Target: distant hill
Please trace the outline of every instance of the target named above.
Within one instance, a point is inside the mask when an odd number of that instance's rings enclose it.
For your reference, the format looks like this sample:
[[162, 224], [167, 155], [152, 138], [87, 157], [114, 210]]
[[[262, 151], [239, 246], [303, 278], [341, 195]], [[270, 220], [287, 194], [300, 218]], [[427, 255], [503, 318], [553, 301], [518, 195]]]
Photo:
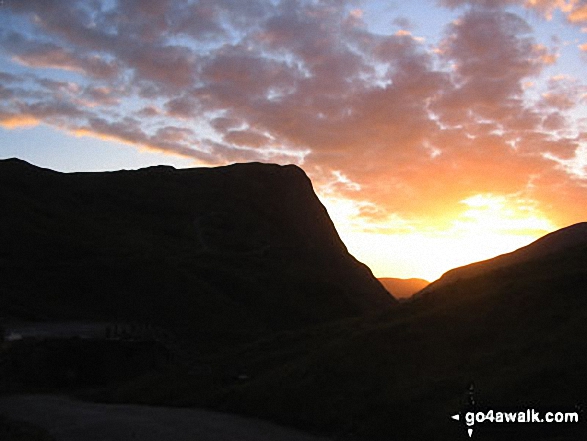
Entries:
[[427, 286], [420, 295], [456, 281], [474, 277], [505, 267], [543, 258], [547, 256], [565, 251], [573, 248], [587, 245], [587, 222], [582, 222], [556, 231], [546, 235], [532, 243], [513, 252], [501, 255], [494, 258], [453, 269], [444, 274], [441, 278]]
[[396, 303], [367, 268], [348, 253], [305, 173], [299, 167], [252, 163], [213, 168], [177, 169], [164, 166], [128, 171], [93, 173], [61, 173], [36, 167], [21, 160], [0, 160], [0, 315], [29, 320], [111, 320], [152, 324], [191, 336], [198, 344], [211, 350], [219, 345], [248, 340], [267, 333], [382, 311]]
[[392, 278], [377, 278], [387, 290], [391, 294], [398, 299], [407, 299], [417, 292], [421, 290], [431, 283], [423, 279], [413, 278], [408, 279]]

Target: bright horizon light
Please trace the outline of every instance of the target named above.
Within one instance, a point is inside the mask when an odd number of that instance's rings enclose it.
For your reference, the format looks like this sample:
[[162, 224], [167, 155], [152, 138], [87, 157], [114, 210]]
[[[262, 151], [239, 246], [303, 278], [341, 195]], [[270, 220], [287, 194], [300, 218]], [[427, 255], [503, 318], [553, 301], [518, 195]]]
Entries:
[[396, 219], [391, 222], [398, 231], [397, 233], [381, 233], [364, 231], [376, 227], [385, 228], [387, 223], [370, 224], [357, 217], [357, 207], [347, 201], [323, 198], [324, 203], [343, 241], [351, 254], [370, 268], [376, 277], [421, 278], [433, 282], [448, 270], [510, 252], [529, 244], [544, 235], [557, 229], [544, 215], [535, 209], [530, 201], [487, 194], [478, 194], [461, 201], [466, 208], [447, 226], [435, 227], [433, 223], [428, 225], [410, 226], [409, 222], [400, 222]]

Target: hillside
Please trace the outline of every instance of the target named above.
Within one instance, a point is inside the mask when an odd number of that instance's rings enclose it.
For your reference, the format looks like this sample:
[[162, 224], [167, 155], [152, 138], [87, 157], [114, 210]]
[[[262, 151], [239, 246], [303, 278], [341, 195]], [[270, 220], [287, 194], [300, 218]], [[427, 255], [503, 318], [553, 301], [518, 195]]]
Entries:
[[498, 256], [494, 258], [453, 269], [447, 272], [439, 279], [426, 287], [420, 295], [456, 281], [474, 277], [483, 274], [505, 267], [520, 264], [525, 262], [539, 259], [547, 256], [565, 251], [575, 247], [587, 245], [587, 222], [581, 223], [569, 226], [548, 234], [528, 245], [512, 252]]
[[430, 283], [423, 279], [413, 278], [409, 279], [391, 278], [378, 278], [378, 279], [388, 292], [398, 299], [405, 299], [409, 298], [414, 294], [420, 291]]
[[97, 173], [60, 173], [36, 167], [23, 161], [13, 159], [0, 162], [0, 284], [3, 288], [0, 297], [0, 316], [30, 320], [106, 320], [152, 324], [192, 338], [202, 349], [213, 350], [220, 345], [250, 340], [272, 332], [382, 311], [396, 303], [367, 268], [348, 253], [325, 210], [314, 193], [310, 180], [299, 167], [253, 163], [214, 168], [176, 169], [169, 167], [153, 167], [139, 170]]
[[[475, 425], [474, 440], [578, 440], [587, 437], [584, 409], [587, 386], [583, 378], [587, 363], [587, 245], [569, 248], [563, 247], [540, 258], [509, 265], [435, 289], [428, 294], [391, 310], [383, 316], [366, 319], [350, 319], [292, 333], [283, 333], [206, 360], [213, 369], [209, 375], [187, 376], [176, 373], [164, 378], [145, 378], [140, 382], [112, 392], [110, 400], [207, 406], [273, 420], [350, 439], [446, 440], [467, 438], [465, 426], [450, 419], [450, 415], [467, 410], [508, 410], [533, 409], [579, 411], [582, 424], [539, 424]], [[245, 383], [229, 380], [226, 374], [236, 367], [250, 377]], [[468, 393], [470, 383], [474, 384], [476, 406], [470, 408]], [[179, 383], [182, 391], [170, 398], [167, 392]], [[204, 386], [212, 382], [222, 386], [211, 389]]]

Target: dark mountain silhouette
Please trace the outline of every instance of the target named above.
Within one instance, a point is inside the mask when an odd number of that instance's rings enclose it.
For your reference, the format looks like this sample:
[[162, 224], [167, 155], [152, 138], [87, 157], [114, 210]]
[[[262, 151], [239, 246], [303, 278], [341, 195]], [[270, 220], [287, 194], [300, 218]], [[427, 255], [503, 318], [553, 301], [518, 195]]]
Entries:
[[561, 230], [513, 253], [453, 271], [460, 276], [428, 286], [417, 299], [388, 308], [394, 301], [363, 265], [348, 255], [305, 175], [298, 168], [248, 164], [210, 169], [175, 170], [164, 166], [129, 172], [64, 174], [43, 170], [18, 161], [0, 162], [0, 206], [10, 208], [1, 210], [0, 255], [0, 314], [37, 319], [108, 319], [145, 321], [189, 334], [199, 347], [208, 347], [193, 366], [144, 375], [124, 384], [114, 384], [91, 396], [109, 401], [206, 407], [264, 418], [350, 440], [433, 440], [468, 439], [465, 425], [449, 416], [471, 410], [513, 410], [578, 411], [581, 424], [476, 424], [474, 440], [585, 440], [587, 383], [587, 247], [584, 223]]
[[[436, 285], [425, 295], [390, 310], [383, 316], [348, 320], [268, 338], [234, 352], [206, 360], [214, 368], [211, 376], [158, 378], [150, 382], [147, 395], [136, 388], [113, 392], [110, 399], [157, 403], [180, 402], [228, 410], [337, 435], [344, 439], [446, 440], [467, 438], [466, 426], [451, 419], [450, 415], [471, 410], [517, 410], [527, 409], [579, 412], [582, 424], [543, 424], [475, 425], [473, 438], [487, 440], [564, 440], [587, 439], [585, 410], [587, 358], [587, 245], [579, 240], [566, 247], [566, 238], [581, 234], [582, 224], [549, 236], [549, 251], [442, 285]], [[234, 367], [251, 377], [242, 384], [223, 379]], [[177, 382], [187, 385], [171, 401], [164, 393]], [[214, 381], [225, 386], [219, 391], [205, 387]], [[475, 405], [471, 407], [470, 384], [474, 386]]]
[[406, 299], [412, 296], [412, 295], [426, 287], [430, 282], [423, 279], [415, 278], [406, 279], [396, 278], [377, 278], [390, 294], [391, 294], [398, 299]]
[[432, 291], [442, 286], [452, 283], [456, 281], [474, 277], [505, 267], [543, 258], [549, 255], [561, 252], [575, 247], [579, 247], [587, 245], [587, 222], [582, 222], [556, 231], [546, 235], [532, 243], [513, 252], [501, 255], [494, 258], [453, 269], [445, 273], [441, 278], [427, 286], [419, 295]]
[[366, 267], [351, 256], [340, 239], [326, 211], [314, 193], [310, 180], [299, 167], [253, 163], [214, 168], [180, 169], [162, 166], [130, 171], [95, 173], [61, 173], [39, 168], [20, 160], [0, 160], [0, 315], [31, 320], [112, 320], [153, 324], [192, 336], [201, 346], [241, 341], [276, 330], [290, 329], [383, 310], [396, 303]]

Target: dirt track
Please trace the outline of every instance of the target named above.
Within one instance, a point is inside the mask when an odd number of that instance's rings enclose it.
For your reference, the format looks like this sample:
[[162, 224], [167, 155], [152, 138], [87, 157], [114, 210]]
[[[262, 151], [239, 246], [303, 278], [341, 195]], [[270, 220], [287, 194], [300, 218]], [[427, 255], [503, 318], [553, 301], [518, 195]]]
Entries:
[[190, 441], [327, 441], [327, 439], [318, 437], [282, 427], [263, 421], [196, 409], [184, 409], [130, 405], [116, 405], [82, 402], [65, 397], [49, 395], [24, 395], [11, 397], [0, 397], [0, 414], [31, 423], [46, 429], [59, 441]]

